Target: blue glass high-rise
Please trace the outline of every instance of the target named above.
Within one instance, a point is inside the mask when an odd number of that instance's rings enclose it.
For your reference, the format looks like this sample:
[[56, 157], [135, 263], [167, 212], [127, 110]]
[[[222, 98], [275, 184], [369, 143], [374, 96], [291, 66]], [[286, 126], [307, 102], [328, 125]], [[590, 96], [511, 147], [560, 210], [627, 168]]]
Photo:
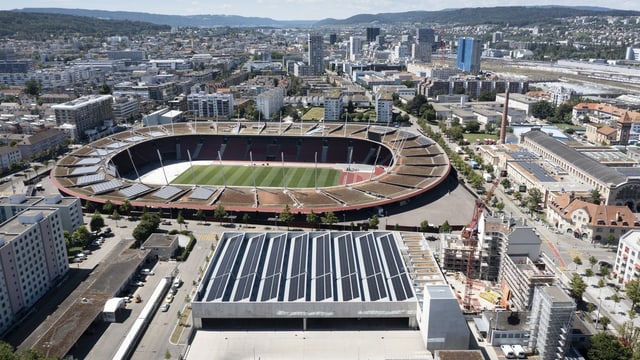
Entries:
[[457, 60], [456, 67], [465, 72], [476, 74], [480, 72], [481, 45], [479, 41], [473, 38], [467, 38], [459, 38], [458, 41]]

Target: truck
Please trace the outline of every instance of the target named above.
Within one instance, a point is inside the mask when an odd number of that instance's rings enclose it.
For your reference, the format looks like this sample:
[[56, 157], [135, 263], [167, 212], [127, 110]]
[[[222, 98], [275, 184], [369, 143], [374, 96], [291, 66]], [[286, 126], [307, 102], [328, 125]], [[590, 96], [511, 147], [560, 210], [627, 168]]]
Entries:
[[511, 359], [515, 358], [514, 352], [512, 347], [509, 345], [501, 345], [501, 349], [507, 359]]
[[524, 349], [521, 345], [512, 345], [513, 353], [514, 351], [514, 356], [520, 359], [522, 359], [526, 358], [526, 355]]

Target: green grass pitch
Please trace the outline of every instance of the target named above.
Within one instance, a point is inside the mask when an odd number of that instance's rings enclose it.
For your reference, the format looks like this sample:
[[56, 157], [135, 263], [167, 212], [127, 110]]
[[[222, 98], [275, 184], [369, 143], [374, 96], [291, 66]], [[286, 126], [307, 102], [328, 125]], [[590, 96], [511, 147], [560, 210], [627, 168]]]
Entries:
[[[205, 185], [230, 186], [253, 186], [255, 176], [255, 185], [259, 187], [276, 187], [285, 188], [282, 166], [266, 166], [260, 165], [252, 166], [224, 165], [196, 165], [188, 169], [171, 182], [174, 184], [190, 184]], [[284, 173], [286, 180], [286, 186], [290, 188], [314, 188], [316, 184], [315, 179], [317, 170], [317, 187], [326, 187], [338, 185], [340, 180], [341, 171], [333, 169], [319, 168], [284, 167]]]

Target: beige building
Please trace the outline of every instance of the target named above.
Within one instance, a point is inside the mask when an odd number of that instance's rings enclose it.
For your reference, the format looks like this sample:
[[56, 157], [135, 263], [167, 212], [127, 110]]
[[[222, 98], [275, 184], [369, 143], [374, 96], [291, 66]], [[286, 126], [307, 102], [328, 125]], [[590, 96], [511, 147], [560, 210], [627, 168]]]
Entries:
[[597, 144], [603, 144], [608, 145], [617, 142], [617, 130], [607, 125], [593, 123], [589, 123], [585, 125], [585, 127], [587, 140], [592, 143]]

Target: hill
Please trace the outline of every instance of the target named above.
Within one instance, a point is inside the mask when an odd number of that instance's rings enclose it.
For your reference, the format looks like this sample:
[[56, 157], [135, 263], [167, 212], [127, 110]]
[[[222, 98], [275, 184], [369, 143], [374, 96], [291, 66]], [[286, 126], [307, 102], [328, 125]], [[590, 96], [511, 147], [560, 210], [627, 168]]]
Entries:
[[327, 19], [317, 22], [316, 25], [321, 26], [368, 24], [374, 23], [383, 24], [416, 23], [473, 25], [488, 24], [507, 24], [521, 26], [552, 22], [557, 19], [579, 16], [639, 16], [640, 12], [636, 11], [618, 10], [598, 8], [547, 6], [549, 7], [532, 7], [512, 6], [510, 7], [494, 7], [453, 9], [437, 11], [417, 11], [398, 13], [364, 14], [356, 15], [342, 20], [332, 19]]
[[25, 9], [13, 10], [17, 12], [62, 14], [69, 15], [92, 17], [101, 19], [122, 20], [137, 20], [157, 24], [168, 25], [172, 27], [216, 27], [220, 26], [239, 27], [284, 27], [288, 26], [297, 27], [311, 26], [316, 21], [281, 21], [268, 18], [235, 16], [231, 15], [193, 15], [189, 16], [156, 14], [136, 12], [95, 10], [81, 9], [49, 8], [23, 8]]
[[21, 39], [33, 39], [38, 40], [47, 39], [53, 36], [70, 35], [99, 36], [122, 35], [131, 35], [145, 33], [156, 33], [162, 31], [170, 31], [170, 27], [146, 22], [125, 20], [105, 20], [86, 17], [59, 14], [27, 13], [8, 11], [0, 11], [0, 37], [9, 37]]

